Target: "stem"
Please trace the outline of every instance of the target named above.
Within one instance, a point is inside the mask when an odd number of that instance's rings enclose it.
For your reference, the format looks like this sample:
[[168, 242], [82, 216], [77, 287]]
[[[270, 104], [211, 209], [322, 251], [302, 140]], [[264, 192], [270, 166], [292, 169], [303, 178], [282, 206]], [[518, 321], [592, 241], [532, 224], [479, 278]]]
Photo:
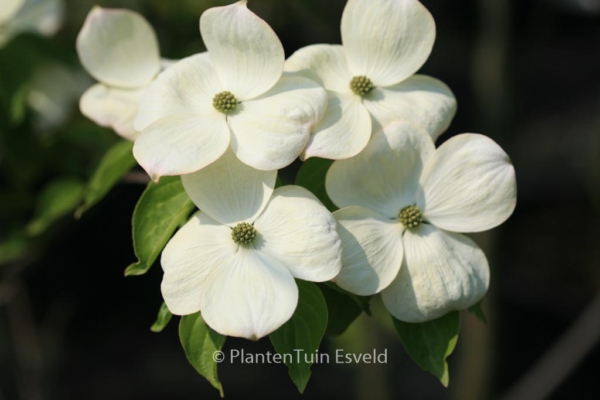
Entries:
[[146, 185], [150, 182], [150, 178], [145, 172], [139, 171], [129, 171], [122, 179], [122, 181], [126, 183], [141, 184]]

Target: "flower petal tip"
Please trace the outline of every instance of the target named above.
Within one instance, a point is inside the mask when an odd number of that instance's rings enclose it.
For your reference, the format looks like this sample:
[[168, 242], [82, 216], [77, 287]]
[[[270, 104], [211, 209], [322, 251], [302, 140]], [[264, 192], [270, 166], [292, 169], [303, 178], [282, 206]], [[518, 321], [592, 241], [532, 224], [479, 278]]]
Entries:
[[304, 162], [310, 158], [311, 158], [311, 156], [309, 153], [308, 155], [306, 151], [304, 151], [297, 157], [301, 160], [300, 161]]

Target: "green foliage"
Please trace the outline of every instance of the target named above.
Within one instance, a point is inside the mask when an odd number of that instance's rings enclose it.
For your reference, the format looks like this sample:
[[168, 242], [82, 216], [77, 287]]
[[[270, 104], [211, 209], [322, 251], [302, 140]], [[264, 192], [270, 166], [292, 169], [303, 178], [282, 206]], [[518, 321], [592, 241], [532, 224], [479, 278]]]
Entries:
[[341, 288], [336, 284], [332, 282], [324, 282], [322, 285], [326, 286], [331, 289], [336, 291], [339, 293], [343, 294], [348, 297], [368, 315], [371, 316], [370, 303], [370, 296], [359, 296], [349, 292]]
[[83, 197], [84, 185], [80, 180], [69, 178], [59, 178], [52, 181], [45, 186], [38, 198], [35, 213], [33, 218], [26, 227], [27, 234], [31, 236], [35, 236], [42, 233], [53, 223], [74, 210]]
[[217, 370], [217, 363], [214, 356], [217, 351], [221, 351], [225, 342], [226, 337], [212, 330], [205, 322], [199, 312], [191, 315], [183, 316], [180, 321], [179, 330], [180, 340], [188, 360], [198, 373], [207, 379], [220, 393], [222, 398], [224, 395], [222, 385], [219, 380]]
[[[313, 283], [297, 280], [299, 291], [299, 302], [292, 318], [276, 331], [270, 334], [270, 339], [277, 352], [281, 355], [283, 360], [289, 369], [289, 374], [300, 392], [304, 392], [311, 374], [312, 361], [316, 359], [319, 347], [327, 326], [328, 314], [326, 302], [319, 288]], [[298, 355], [294, 350], [302, 350]]]
[[453, 351], [457, 342], [460, 325], [460, 312], [454, 311], [438, 319], [422, 323], [406, 323], [393, 318], [393, 322], [405, 349], [412, 359], [423, 369], [430, 372], [439, 379], [446, 388], [449, 383], [449, 373], [446, 359]]
[[127, 267], [124, 275], [141, 275], [146, 273], [152, 265], [178, 226], [183, 223], [193, 209], [194, 205], [184, 190], [180, 177], [162, 177], [159, 183], [150, 182], [136, 205], [132, 220], [132, 231], [134, 248], [138, 261]]
[[27, 111], [27, 98], [29, 87], [27, 84], [23, 84], [16, 92], [12, 98], [10, 108], [9, 118], [12, 124], [17, 125], [21, 123], [24, 119]]
[[25, 256], [29, 249], [29, 244], [26, 238], [22, 235], [10, 236], [7, 240], [0, 243], [0, 265], [3, 264], [13, 262]]
[[338, 209], [328, 196], [325, 187], [325, 179], [327, 172], [333, 161], [331, 160], [316, 158], [309, 158], [301, 167], [296, 178], [295, 184], [303, 187], [311, 191], [323, 204], [326, 208], [332, 212]]
[[102, 199], [110, 190], [136, 163], [132, 153], [133, 143], [128, 141], [122, 140], [109, 149], [101, 160], [96, 170], [92, 176], [86, 189], [84, 203], [76, 210], [76, 218], [80, 218], [82, 214]]
[[476, 304], [468, 309], [468, 310], [472, 315], [473, 313], [475, 317], [486, 325], [487, 325], [487, 319], [484, 313], [482, 307], [482, 305], [483, 299]]
[[319, 284], [327, 305], [329, 319], [328, 320], [326, 334], [333, 336], [341, 335], [363, 311], [353, 298], [324, 284]]
[[169, 323], [173, 316], [173, 315], [169, 310], [164, 302], [163, 302], [159, 310], [156, 321], [151, 327], [151, 331], [157, 333], [162, 332]]

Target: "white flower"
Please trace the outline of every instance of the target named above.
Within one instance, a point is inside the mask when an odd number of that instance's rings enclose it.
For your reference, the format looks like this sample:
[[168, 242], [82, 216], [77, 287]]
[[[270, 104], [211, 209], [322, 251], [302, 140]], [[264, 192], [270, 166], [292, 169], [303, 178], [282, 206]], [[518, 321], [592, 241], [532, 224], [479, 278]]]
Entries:
[[484, 254], [472, 240], [456, 232], [480, 232], [498, 226], [512, 214], [516, 204], [516, 185], [514, 168], [505, 152], [489, 138], [476, 134], [462, 134], [448, 140], [436, 150], [428, 133], [410, 122], [394, 122], [377, 133], [363, 152], [354, 158], [334, 162], [326, 177], [326, 190], [332, 201], [342, 209], [334, 212], [343, 246], [343, 268], [335, 280], [342, 288], [360, 295], [369, 295], [382, 291], [383, 302], [394, 317], [407, 322], [422, 322], [442, 316], [448, 312], [472, 306], [485, 295], [489, 283], [489, 267]]
[[221, 334], [247, 338], [255, 340], [268, 334], [284, 324], [294, 313], [298, 300], [298, 291], [294, 278], [318, 282], [330, 280], [341, 270], [341, 243], [336, 231], [336, 220], [309, 191], [297, 186], [285, 186], [274, 190], [276, 171], [260, 171], [243, 164], [230, 149], [220, 159], [202, 170], [182, 177], [184, 187], [196, 205], [201, 209], [170, 241], [163, 252], [161, 262], [164, 271], [162, 294], [170, 311], [180, 316], [200, 311], [207, 324]]
[[62, 23], [64, 16], [64, 5], [63, 0], [2, 0], [0, 7], [0, 48], [20, 33], [33, 32], [46, 36], [51, 36], [58, 30]]
[[326, 96], [323, 88], [306, 78], [282, 76], [284, 57], [283, 47], [276, 35], [266, 22], [247, 9], [245, 0], [229, 6], [212, 8], [203, 13], [200, 20], [200, 31], [208, 51], [182, 60], [165, 71], [149, 88], [143, 97], [134, 126], [143, 132], [134, 145], [134, 154], [139, 163], [155, 181], [162, 175], [179, 175], [197, 171], [215, 161], [230, 147], [244, 163], [261, 170], [275, 170], [289, 165], [300, 153], [308, 141], [311, 127], [321, 116], [325, 108]]
[[313, 157], [333, 159], [345, 159], [358, 154], [367, 144], [372, 133], [389, 123], [400, 119], [413, 121], [424, 127], [435, 140], [449, 125], [456, 111], [456, 101], [450, 89], [440, 81], [424, 75], [413, 75], [425, 62], [431, 52], [435, 38], [435, 24], [433, 18], [424, 6], [416, 0], [349, 0], [343, 14], [341, 28], [343, 46], [322, 44], [309, 46], [299, 50], [286, 61], [285, 70], [311, 78], [324, 86], [328, 95], [328, 107], [322, 120], [314, 127], [309, 143], [301, 156], [303, 160]]
[[159, 46], [154, 30], [142, 16], [130, 10], [118, 9], [104, 9], [96, 6], [89, 13], [77, 38], [77, 51], [82, 65], [99, 83], [94, 85], [83, 94], [80, 101], [80, 109], [83, 114], [101, 126], [110, 127], [121, 136], [133, 142], [139, 134], [132, 125], [138, 110], [138, 104], [145, 89], [156, 77], [165, 64], [161, 64]]

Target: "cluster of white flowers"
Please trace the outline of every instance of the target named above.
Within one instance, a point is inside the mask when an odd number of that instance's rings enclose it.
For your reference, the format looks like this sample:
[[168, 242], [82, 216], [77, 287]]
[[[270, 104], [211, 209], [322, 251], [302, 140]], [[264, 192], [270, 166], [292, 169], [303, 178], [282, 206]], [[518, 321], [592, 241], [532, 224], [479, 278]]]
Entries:
[[[162, 176], [181, 175], [185, 190], [200, 210], [170, 239], [160, 260], [164, 271], [162, 294], [171, 313], [185, 315], [200, 311], [207, 324], [221, 334], [256, 339], [275, 331], [292, 316], [299, 300], [295, 279], [319, 282], [333, 280], [342, 288], [359, 296], [380, 293], [391, 315], [405, 322], [425, 322], [478, 303], [489, 286], [489, 268], [484, 253], [469, 239], [458, 232], [479, 232], [502, 224], [513, 212], [516, 201], [515, 173], [508, 156], [495, 142], [479, 134], [463, 134], [452, 138], [436, 149], [433, 141], [447, 129], [456, 111], [456, 99], [445, 84], [428, 76], [414, 75], [429, 57], [435, 38], [435, 23], [429, 12], [416, 0], [348, 0], [341, 23], [343, 46], [320, 44], [301, 49], [286, 60], [282, 44], [267, 23], [250, 11], [245, 0], [228, 6], [209, 9], [200, 18], [200, 33], [208, 51], [166, 64], [162, 62], [153, 28], [139, 15], [126, 10], [92, 9], [78, 38], [77, 47], [82, 64], [98, 81], [81, 99], [81, 112], [101, 125], [109, 126], [134, 143], [134, 156], [155, 182]], [[341, 209], [331, 214], [311, 192], [297, 186], [275, 187], [277, 171], [299, 158], [321, 157], [335, 160], [326, 177], [326, 190], [332, 201]]]

